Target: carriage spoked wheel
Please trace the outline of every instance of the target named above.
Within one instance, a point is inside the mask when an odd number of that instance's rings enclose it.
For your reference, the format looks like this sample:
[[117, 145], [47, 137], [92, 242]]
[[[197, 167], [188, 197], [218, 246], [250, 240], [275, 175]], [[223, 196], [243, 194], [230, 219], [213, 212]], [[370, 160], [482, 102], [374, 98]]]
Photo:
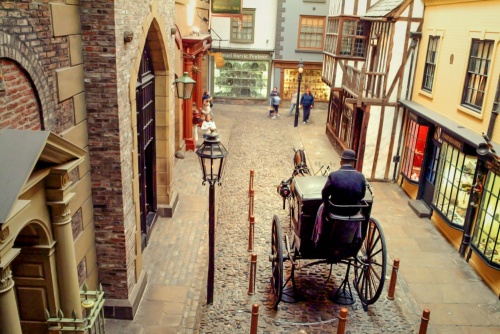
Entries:
[[282, 234], [281, 225], [278, 216], [275, 215], [273, 218], [272, 228], [271, 251], [270, 261], [272, 262], [272, 267], [271, 286], [272, 292], [274, 296], [274, 303], [273, 307], [277, 310], [278, 305], [281, 300], [283, 292], [284, 277], [283, 254]]
[[355, 259], [354, 272], [354, 285], [360, 299], [364, 307], [374, 303], [378, 300], [383, 289], [385, 279], [386, 267], [386, 247], [384, 235], [380, 225], [377, 220], [370, 218], [367, 233], [365, 239]]

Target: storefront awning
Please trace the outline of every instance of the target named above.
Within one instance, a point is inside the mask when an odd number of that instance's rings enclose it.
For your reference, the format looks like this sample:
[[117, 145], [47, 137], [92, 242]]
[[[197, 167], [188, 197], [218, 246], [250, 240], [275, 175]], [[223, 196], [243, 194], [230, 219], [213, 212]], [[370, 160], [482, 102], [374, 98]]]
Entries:
[[[478, 145], [485, 142], [482, 136], [470, 130], [464, 126], [422, 105], [416, 102], [408, 100], [400, 100], [399, 102], [405, 107], [409, 109], [418, 116], [423, 118], [429, 121], [434, 124], [438, 125], [447, 130], [450, 134], [454, 134], [458, 137], [463, 139], [466, 143], [473, 147], [477, 148]], [[500, 152], [500, 145], [493, 143], [495, 151]]]

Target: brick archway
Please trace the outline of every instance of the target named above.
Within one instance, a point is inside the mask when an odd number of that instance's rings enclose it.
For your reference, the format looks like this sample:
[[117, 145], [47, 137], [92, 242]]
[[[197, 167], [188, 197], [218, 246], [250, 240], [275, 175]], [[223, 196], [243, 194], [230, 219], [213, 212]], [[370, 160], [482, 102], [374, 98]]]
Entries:
[[16, 37], [0, 31], [0, 58], [5, 58], [13, 60], [19, 65], [21, 69], [27, 73], [29, 78], [31, 81], [34, 92], [40, 106], [42, 125], [41, 123], [42, 130], [49, 123], [49, 116], [48, 112], [55, 109], [55, 103], [52, 98], [50, 85], [41, 65], [34, 52], [23, 42]]

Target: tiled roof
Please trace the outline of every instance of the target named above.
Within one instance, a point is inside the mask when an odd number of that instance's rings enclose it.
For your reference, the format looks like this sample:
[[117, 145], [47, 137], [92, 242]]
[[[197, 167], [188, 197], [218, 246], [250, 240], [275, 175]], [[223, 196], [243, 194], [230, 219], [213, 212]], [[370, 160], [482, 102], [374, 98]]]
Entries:
[[367, 11], [365, 15], [362, 16], [367, 17], [384, 17], [388, 16], [391, 12], [398, 8], [405, 0], [380, 0]]

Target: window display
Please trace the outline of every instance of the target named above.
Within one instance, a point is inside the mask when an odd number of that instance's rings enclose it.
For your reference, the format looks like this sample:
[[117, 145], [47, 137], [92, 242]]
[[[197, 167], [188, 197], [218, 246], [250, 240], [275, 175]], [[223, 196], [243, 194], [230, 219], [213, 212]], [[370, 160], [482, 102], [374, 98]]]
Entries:
[[225, 59], [225, 65], [221, 68], [215, 67], [214, 74], [214, 97], [249, 98], [267, 98], [269, 94], [268, 83], [269, 61], [252, 61], [230, 60]]
[[500, 224], [500, 202], [499, 198], [500, 190], [500, 175], [492, 171], [489, 171], [485, 183], [480, 206], [478, 212], [476, 223], [474, 231], [472, 244], [474, 249], [493, 266], [500, 268], [500, 240], [499, 236]]
[[432, 204], [442, 215], [447, 218], [449, 224], [453, 227], [463, 230], [464, 221], [472, 188], [475, 170], [476, 170], [477, 158], [465, 155], [457, 148], [446, 142], [444, 142], [441, 149], [441, 153], [440, 162], [434, 196]]
[[429, 127], [427, 126], [419, 125], [415, 120], [409, 120], [408, 125], [408, 137], [407, 135], [405, 154], [402, 166], [402, 173], [411, 181], [416, 183], [420, 180], [421, 171]]
[[[321, 75], [322, 71], [320, 69], [316, 70], [304, 70], [301, 83], [301, 96], [305, 91], [308, 87], [315, 98], [315, 100], [328, 100], [330, 95], [330, 87], [322, 82]], [[284, 99], [288, 99], [292, 97], [292, 96], [298, 88], [298, 69], [284, 69], [284, 87], [282, 97]]]

